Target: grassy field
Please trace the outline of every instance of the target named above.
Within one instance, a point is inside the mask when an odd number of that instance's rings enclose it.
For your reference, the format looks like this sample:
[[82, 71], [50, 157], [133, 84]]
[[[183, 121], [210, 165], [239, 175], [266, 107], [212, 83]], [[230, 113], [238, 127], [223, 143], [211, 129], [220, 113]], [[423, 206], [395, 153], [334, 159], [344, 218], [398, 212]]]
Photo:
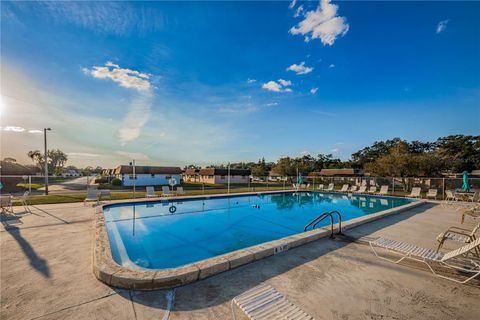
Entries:
[[15, 186], [23, 188], [27, 190], [30, 188], [36, 190], [43, 187], [45, 185], [41, 184], [38, 184], [34, 183], [30, 184], [26, 183], [19, 183]]

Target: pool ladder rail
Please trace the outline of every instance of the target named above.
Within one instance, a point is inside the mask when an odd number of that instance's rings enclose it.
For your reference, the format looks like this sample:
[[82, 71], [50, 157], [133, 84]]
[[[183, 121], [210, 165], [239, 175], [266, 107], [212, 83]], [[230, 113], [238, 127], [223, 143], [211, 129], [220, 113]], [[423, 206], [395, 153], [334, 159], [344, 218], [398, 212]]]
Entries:
[[338, 230], [337, 235], [343, 235], [342, 230], [342, 218], [340, 212], [333, 210], [335, 211], [325, 212], [321, 214], [311, 221], [304, 227], [304, 232], [305, 230], [306, 232], [311, 225], [313, 231], [317, 225], [326, 218], [330, 216], [331, 226], [331, 231], [330, 238], [334, 238], [334, 220], [333, 216], [334, 214], [338, 215]]

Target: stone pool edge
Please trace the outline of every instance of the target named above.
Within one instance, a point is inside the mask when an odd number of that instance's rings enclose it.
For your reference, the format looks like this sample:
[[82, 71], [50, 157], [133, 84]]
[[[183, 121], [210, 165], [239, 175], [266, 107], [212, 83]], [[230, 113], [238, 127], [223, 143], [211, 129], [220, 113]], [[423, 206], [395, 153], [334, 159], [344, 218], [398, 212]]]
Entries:
[[[95, 230], [93, 240], [93, 271], [97, 279], [111, 286], [124, 289], [147, 290], [154, 290], [172, 288], [191, 283], [240, 266], [274, 255], [276, 248], [281, 248], [285, 251], [330, 235], [330, 231], [323, 229], [317, 229], [297, 234], [276, 240], [249, 247], [175, 268], [157, 270], [139, 269], [130, 269], [119, 265], [113, 260], [102, 207], [98, 207], [94, 212], [94, 226]], [[427, 201], [419, 200], [408, 204], [350, 220], [342, 223], [342, 229], [347, 230], [383, 217], [398, 213], [423, 205]]]

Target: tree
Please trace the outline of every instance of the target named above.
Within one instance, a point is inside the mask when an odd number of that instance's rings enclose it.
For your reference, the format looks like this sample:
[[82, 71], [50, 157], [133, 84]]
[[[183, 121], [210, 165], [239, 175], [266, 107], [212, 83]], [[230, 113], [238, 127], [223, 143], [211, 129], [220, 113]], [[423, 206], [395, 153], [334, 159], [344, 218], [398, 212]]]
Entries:
[[[49, 173], [56, 174], [60, 174], [63, 167], [68, 159], [67, 155], [59, 149], [53, 149], [51, 150], [47, 150], [47, 165]], [[37, 166], [41, 170], [43, 171], [45, 162], [45, 156], [38, 150], [33, 151], [29, 151], [27, 154]]]
[[436, 143], [437, 151], [438, 155], [445, 161], [447, 170], [454, 172], [470, 171], [477, 168], [480, 168], [480, 136], [452, 135], [439, 138]]

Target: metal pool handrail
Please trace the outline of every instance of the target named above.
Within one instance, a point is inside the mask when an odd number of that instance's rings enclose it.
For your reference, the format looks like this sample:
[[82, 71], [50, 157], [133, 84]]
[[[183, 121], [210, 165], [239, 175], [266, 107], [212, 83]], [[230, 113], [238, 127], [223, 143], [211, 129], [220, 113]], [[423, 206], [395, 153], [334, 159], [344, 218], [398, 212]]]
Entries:
[[330, 237], [333, 238], [334, 236], [334, 223], [333, 214], [337, 214], [339, 219], [339, 229], [337, 233], [337, 234], [341, 235], [342, 233], [342, 228], [341, 224], [342, 220], [341, 214], [338, 211], [334, 210], [335, 211], [325, 212], [318, 216], [307, 224], [304, 228], [304, 231], [307, 231], [308, 227], [312, 226], [312, 231], [317, 225], [317, 224], [324, 220], [326, 217], [330, 217], [331, 225], [331, 233]]

